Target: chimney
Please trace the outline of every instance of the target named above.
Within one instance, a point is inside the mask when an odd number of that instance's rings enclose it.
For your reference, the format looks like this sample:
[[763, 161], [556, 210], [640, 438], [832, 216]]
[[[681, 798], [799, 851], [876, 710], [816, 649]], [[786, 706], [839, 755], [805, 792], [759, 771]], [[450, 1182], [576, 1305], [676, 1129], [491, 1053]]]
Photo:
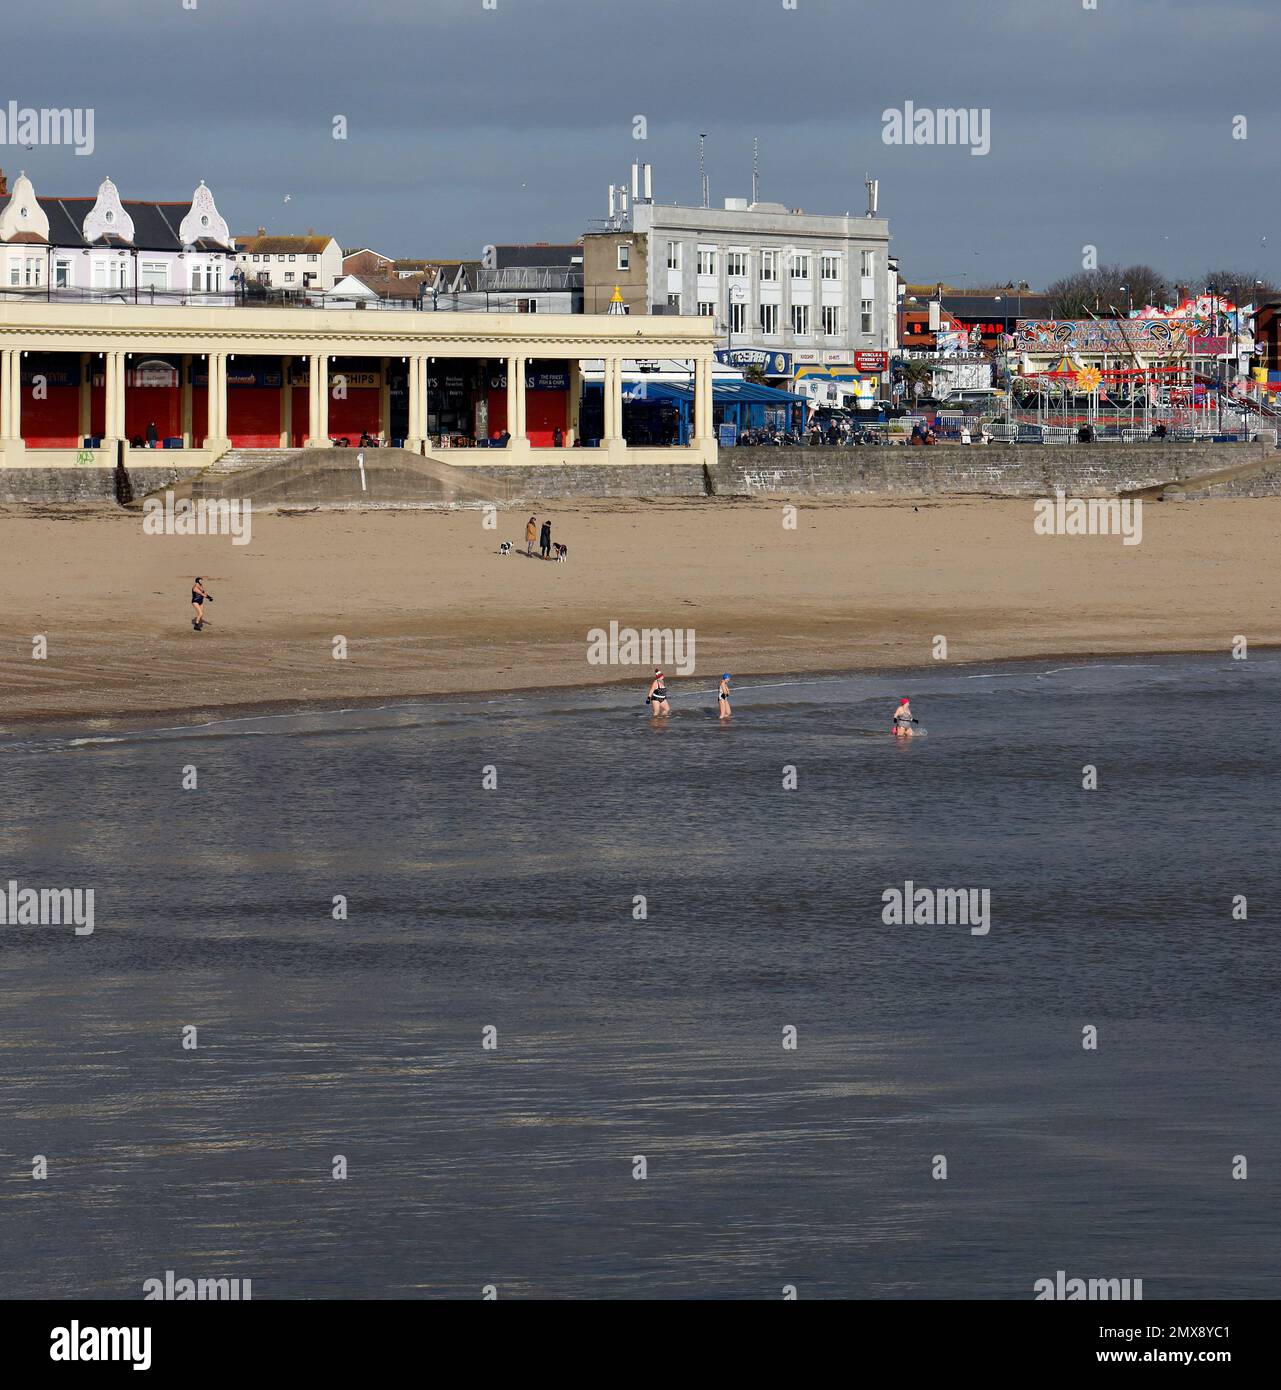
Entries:
[[266, 236], [266, 229], [260, 225], [257, 230], [257, 235], [261, 237]]
[[315, 236], [316, 234], [314, 228], [309, 227], [307, 230], [306, 235], [311, 236]]

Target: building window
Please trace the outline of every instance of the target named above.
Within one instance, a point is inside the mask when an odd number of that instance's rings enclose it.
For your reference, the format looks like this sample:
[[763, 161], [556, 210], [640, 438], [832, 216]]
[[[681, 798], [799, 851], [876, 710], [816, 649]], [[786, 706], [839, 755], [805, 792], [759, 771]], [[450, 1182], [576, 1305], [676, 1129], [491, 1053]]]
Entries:
[[699, 300], [697, 310], [698, 316], [707, 317], [713, 317], [715, 313], [715, 305], [713, 301], [703, 301]]
[[860, 302], [860, 330], [863, 335], [871, 335], [873, 331], [873, 300], [865, 299]]
[[66, 288], [70, 286], [71, 262], [67, 260], [59, 260], [54, 263], [55, 288]]
[[726, 273], [728, 278], [744, 278], [748, 275], [747, 262], [747, 253], [742, 251], [731, 251], [726, 253]]
[[291, 253], [288, 257], [288, 262], [292, 263], [296, 261], [296, 255]]
[[630, 253], [631, 247], [628, 245], [619, 245], [617, 248], [617, 262], [616, 266], [617, 270], [625, 272], [630, 270]]
[[747, 328], [747, 318], [748, 304], [739, 302], [731, 302], [729, 309], [729, 324], [731, 333], [745, 333]]
[[667, 306], [670, 313], [674, 313], [678, 315], [681, 313], [681, 293], [669, 293], [667, 296]]
[[255, 253], [252, 257], [253, 262], [259, 262], [259, 255]]
[[841, 264], [839, 255], [823, 255], [821, 259], [821, 272], [823, 281], [839, 281], [841, 277]]
[[790, 267], [791, 280], [808, 280], [810, 276], [810, 258], [808, 254], [802, 253], [794, 253], [791, 258]]
[[761, 252], [760, 269], [760, 281], [765, 282], [776, 282], [778, 278], [777, 263], [778, 252], [774, 250], [765, 250]]
[[286, 260], [286, 256], [283, 254], [278, 254], [278, 262], [283, 264]]
[[775, 304], [761, 304], [759, 310], [761, 333], [766, 336], [774, 336], [778, 335], [779, 313], [779, 306]]
[[871, 277], [874, 273], [874, 252], [864, 249], [861, 253], [861, 275], [864, 277]]
[[674, 241], [667, 242], [667, 266], [668, 270], [680, 271], [681, 267], [681, 243]]
[[14, 261], [10, 267], [10, 284], [17, 287], [21, 282], [21, 266], [20, 262]]
[[701, 276], [714, 276], [716, 272], [716, 250], [700, 248], [697, 253], [697, 273]]
[[[307, 258], [309, 263], [313, 263], [317, 262], [318, 258], [318, 254], [309, 254]], [[390, 264], [390, 262], [384, 262], [384, 264]]]
[[805, 304], [792, 304], [791, 309], [791, 320], [792, 332], [799, 336], [806, 336], [809, 332], [809, 306]]
[[41, 262], [36, 259], [28, 259], [26, 262], [26, 283], [29, 285], [39, 286], [41, 282]]
[[140, 262], [140, 288], [167, 290], [168, 285], [167, 266], [162, 262]]
[[822, 317], [823, 333], [828, 336], [840, 336], [840, 307], [833, 305], [824, 305], [822, 309]]
[[536, 313], [538, 310], [538, 302], [536, 298], [524, 298], [516, 300], [518, 313]]
[[284, 275], [284, 280], [286, 283], [293, 282], [295, 278], [295, 273], [287, 270]]

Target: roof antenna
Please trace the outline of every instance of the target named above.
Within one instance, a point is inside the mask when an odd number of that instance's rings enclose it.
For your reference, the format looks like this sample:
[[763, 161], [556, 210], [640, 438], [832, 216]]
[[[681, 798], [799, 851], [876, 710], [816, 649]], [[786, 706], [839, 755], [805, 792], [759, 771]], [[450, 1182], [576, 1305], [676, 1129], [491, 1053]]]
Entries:
[[754, 206], [759, 200], [759, 138], [754, 138], [753, 147], [752, 201]]
[[710, 205], [710, 194], [708, 178], [705, 169], [705, 159], [704, 154], [706, 133], [700, 133], [699, 140], [699, 164], [701, 195], [701, 206], [707, 209]]

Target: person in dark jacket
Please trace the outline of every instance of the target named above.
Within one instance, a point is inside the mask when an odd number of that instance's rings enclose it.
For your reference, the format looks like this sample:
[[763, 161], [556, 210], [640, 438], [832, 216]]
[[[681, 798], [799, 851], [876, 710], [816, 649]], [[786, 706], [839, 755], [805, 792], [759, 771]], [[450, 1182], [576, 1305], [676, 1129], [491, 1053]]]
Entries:
[[158, 442], [158, 433], [156, 425], [154, 421], [148, 423], [146, 430], [146, 436], [147, 448], [152, 449], [157, 448]]
[[542, 526], [540, 534], [540, 547], [542, 558], [546, 559], [550, 559], [550, 555], [552, 543], [551, 538], [551, 525], [550, 520], [545, 520]]

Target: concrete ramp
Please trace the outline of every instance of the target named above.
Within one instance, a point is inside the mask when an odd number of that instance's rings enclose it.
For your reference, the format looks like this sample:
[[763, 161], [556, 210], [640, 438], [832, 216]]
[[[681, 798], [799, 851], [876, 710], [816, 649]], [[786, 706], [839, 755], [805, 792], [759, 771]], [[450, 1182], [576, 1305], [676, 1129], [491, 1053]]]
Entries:
[[472, 476], [469, 471], [402, 449], [323, 448], [307, 450], [233, 451], [188, 482], [173, 489], [175, 495], [199, 499], [248, 498], [256, 508], [437, 507], [465, 506], [506, 500], [503, 489], [491, 479]]
[[1176, 480], [1133, 491], [1124, 495], [1150, 500], [1184, 500], [1192, 498], [1230, 496], [1271, 496], [1281, 494], [1281, 453], [1271, 449], [1266, 456], [1233, 466], [1214, 469]]

